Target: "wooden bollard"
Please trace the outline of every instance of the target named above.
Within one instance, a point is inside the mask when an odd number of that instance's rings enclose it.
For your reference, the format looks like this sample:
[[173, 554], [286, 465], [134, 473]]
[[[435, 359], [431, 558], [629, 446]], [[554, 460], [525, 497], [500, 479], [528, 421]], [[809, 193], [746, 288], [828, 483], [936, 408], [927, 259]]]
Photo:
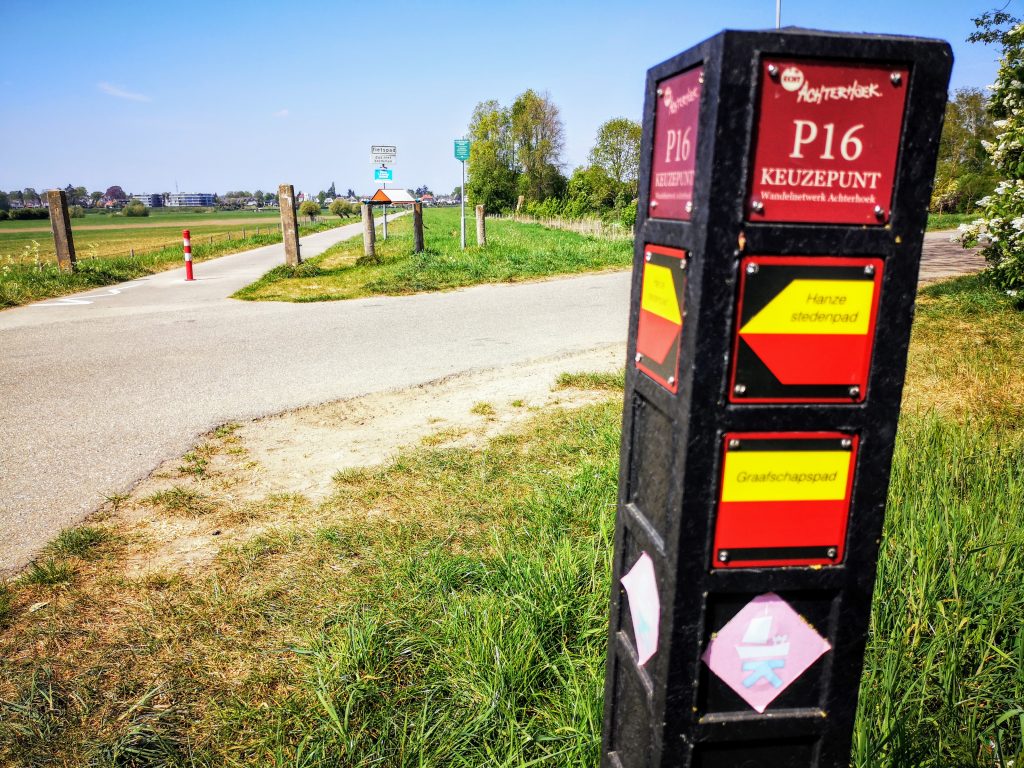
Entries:
[[484, 205], [476, 205], [476, 235], [478, 247], [486, 247], [486, 236], [485, 213]]
[[413, 206], [414, 247], [414, 253], [420, 253], [424, 251], [424, 240], [422, 210], [422, 204], [417, 202]]
[[516, 214], [519, 214], [524, 204], [525, 200], [525, 195], [518, 195], [517, 201], [515, 210]]
[[279, 202], [282, 232], [285, 251], [285, 263], [290, 266], [296, 266], [302, 262], [298, 234], [298, 226], [296, 216], [294, 190], [293, 185], [282, 183], [279, 187]]
[[375, 232], [372, 207], [368, 202], [361, 204], [361, 210], [363, 229], [364, 257], [370, 259], [376, 259], [375, 246]]
[[48, 190], [47, 195], [49, 206], [49, 213], [58, 264], [61, 270], [65, 272], [73, 272], [76, 265], [76, 257], [66, 195], [63, 190]]

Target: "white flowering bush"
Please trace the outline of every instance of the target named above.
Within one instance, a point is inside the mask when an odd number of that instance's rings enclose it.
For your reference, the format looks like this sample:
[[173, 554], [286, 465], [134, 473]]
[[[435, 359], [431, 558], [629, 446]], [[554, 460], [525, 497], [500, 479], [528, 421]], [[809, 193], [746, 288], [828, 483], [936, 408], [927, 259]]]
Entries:
[[961, 226], [959, 239], [966, 247], [981, 246], [989, 268], [989, 274], [995, 283], [1002, 288], [1015, 291], [1024, 288], [1024, 24], [1020, 24], [1005, 35], [1003, 57], [993, 90], [991, 109], [997, 119], [994, 124], [999, 133], [993, 142], [984, 142], [995, 167], [1003, 179], [992, 194], [978, 201], [982, 215], [970, 224]]

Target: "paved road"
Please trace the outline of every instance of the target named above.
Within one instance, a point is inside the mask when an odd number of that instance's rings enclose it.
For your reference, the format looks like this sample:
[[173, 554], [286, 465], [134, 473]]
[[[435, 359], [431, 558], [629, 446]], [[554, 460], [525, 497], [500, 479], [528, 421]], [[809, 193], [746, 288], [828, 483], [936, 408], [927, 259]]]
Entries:
[[[247, 419], [310, 404], [411, 386], [459, 372], [512, 365], [520, 361], [617, 342], [625, 337], [628, 300], [628, 276], [618, 273], [518, 285], [482, 286], [457, 292], [310, 304], [235, 301], [225, 298], [284, 260], [280, 245], [197, 264], [195, 283], [185, 283], [180, 269], [114, 287], [0, 312], [0, 554], [0, 570], [19, 566], [62, 528], [86, 516], [112, 494], [125, 491], [162, 461], [186, 452], [201, 434], [226, 421]], [[309, 257], [340, 236], [357, 234], [359, 225], [303, 239], [303, 254]]]
[[[509, 366], [522, 361], [624, 341], [627, 330], [628, 274], [614, 273], [515, 285], [482, 286], [455, 292], [313, 304], [239, 302], [225, 298], [284, 259], [279, 244], [196, 265], [197, 281], [185, 284], [181, 269], [116, 286], [0, 313], [0, 545], [0, 571], [19, 566], [63, 527], [83, 518], [112, 494], [125, 491], [164, 460], [186, 452], [201, 434], [226, 421], [248, 419], [309, 404], [410, 386], [464, 371]], [[311, 257], [341, 238], [358, 234], [358, 224], [303, 239], [303, 255]], [[950, 258], [938, 244], [949, 236], [928, 236], [925, 261]]]

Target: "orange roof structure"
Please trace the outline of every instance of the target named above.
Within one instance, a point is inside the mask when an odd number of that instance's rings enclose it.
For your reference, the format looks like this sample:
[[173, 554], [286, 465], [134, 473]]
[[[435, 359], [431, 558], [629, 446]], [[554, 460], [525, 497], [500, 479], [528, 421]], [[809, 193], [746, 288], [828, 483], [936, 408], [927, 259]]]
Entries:
[[405, 189], [386, 189], [382, 188], [377, 190], [369, 201], [373, 203], [382, 203], [398, 205], [413, 205], [416, 201]]

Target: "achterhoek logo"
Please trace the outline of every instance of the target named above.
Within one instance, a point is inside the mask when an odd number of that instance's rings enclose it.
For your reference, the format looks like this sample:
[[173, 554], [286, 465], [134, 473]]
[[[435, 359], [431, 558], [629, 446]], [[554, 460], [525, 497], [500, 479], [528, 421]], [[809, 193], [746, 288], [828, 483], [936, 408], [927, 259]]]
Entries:
[[819, 104], [828, 101], [849, 101], [863, 99], [881, 98], [883, 94], [878, 83], [863, 84], [856, 80], [847, 85], [812, 87], [806, 80], [803, 72], [798, 67], [790, 66], [781, 72], [780, 83], [787, 92], [797, 92], [797, 103]]
[[691, 88], [678, 97], [674, 97], [671, 87], [665, 87], [663, 93], [662, 99], [664, 104], [668, 109], [670, 114], [674, 114], [680, 109], [690, 104], [698, 98], [700, 92], [697, 87]]

